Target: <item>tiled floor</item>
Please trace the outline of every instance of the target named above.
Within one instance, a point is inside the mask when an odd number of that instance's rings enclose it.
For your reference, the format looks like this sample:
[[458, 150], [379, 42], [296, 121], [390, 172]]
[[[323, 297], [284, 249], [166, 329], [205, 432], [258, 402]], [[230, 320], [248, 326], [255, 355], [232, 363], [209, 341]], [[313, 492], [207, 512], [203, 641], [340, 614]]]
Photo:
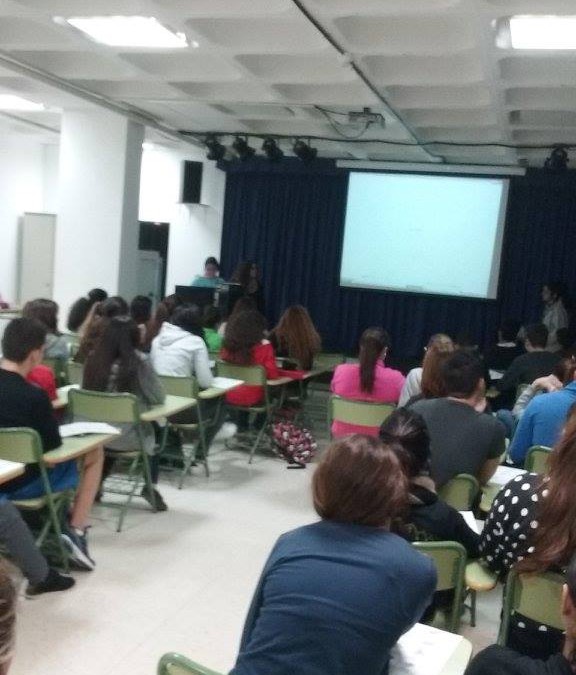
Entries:
[[[256, 581], [270, 548], [281, 532], [316, 520], [308, 493], [312, 469], [288, 471], [280, 460], [260, 457], [249, 467], [245, 455], [218, 447], [212, 456], [212, 476], [207, 480], [199, 468], [181, 492], [165, 477], [160, 488], [170, 509], [167, 513], [152, 514], [142, 501], [142, 511], [129, 513], [123, 533], [115, 533], [114, 511], [98, 506], [91, 535], [91, 549], [99, 564], [93, 573], [76, 573], [77, 586], [70, 591], [21, 602], [17, 655], [10, 675], [154, 675], [158, 657], [166, 651], [177, 650], [216, 670], [227, 672], [234, 662], [243, 622]], [[479, 648], [494, 641], [500, 606], [499, 590], [479, 598], [478, 625], [474, 630], [464, 623], [463, 633]]]

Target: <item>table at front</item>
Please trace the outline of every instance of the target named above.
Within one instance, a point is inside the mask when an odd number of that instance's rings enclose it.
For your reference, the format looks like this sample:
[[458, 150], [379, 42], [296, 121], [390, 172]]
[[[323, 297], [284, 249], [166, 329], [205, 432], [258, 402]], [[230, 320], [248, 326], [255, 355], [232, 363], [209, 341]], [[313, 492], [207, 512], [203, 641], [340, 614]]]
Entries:
[[44, 453], [43, 457], [45, 462], [49, 467], [67, 461], [80, 458], [92, 450], [100, 445], [104, 445], [109, 441], [117, 437], [119, 434], [85, 434], [87, 435], [69, 437], [62, 439], [62, 445], [57, 449]]
[[2, 484], [22, 475], [26, 469], [24, 464], [7, 460], [0, 460], [0, 484]]

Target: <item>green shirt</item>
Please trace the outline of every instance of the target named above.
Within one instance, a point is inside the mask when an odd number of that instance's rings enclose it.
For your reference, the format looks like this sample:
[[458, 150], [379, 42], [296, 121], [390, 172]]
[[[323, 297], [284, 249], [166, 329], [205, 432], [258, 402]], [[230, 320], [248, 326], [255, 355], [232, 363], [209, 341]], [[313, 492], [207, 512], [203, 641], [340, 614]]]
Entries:
[[217, 330], [210, 328], [204, 328], [204, 337], [208, 347], [209, 352], [216, 352], [220, 351], [223, 339], [221, 335], [218, 334]]

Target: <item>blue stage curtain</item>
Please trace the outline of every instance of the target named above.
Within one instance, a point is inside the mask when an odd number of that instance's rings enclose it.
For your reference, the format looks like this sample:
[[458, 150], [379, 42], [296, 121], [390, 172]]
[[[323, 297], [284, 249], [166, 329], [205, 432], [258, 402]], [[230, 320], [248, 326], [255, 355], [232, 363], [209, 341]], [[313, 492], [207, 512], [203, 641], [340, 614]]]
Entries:
[[[498, 301], [485, 301], [340, 288], [339, 282], [348, 172], [337, 169], [331, 160], [319, 160], [305, 167], [299, 160], [285, 159], [277, 164], [258, 158], [248, 162], [221, 163], [227, 175], [221, 260], [225, 277], [231, 275], [237, 263], [243, 260], [254, 260], [261, 267], [267, 316], [272, 326], [287, 305], [298, 303], [308, 308], [322, 336], [325, 349], [356, 352], [359, 334], [372, 324], [384, 326], [392, 335], [392, 353], [399, 358], [419, 356], [430, 334], [445, 332], [453, 336], [464, 331], [482, 346], [493, 342], [500, 319], [535, 320], [541, 315], [540, 288], [546, 280], [563, 279], [576, 289], [576, 181], [571, 172], [561, 176], [537, 170], [511, 179]], [[394, 264], [382, 250], [382, 265]]]

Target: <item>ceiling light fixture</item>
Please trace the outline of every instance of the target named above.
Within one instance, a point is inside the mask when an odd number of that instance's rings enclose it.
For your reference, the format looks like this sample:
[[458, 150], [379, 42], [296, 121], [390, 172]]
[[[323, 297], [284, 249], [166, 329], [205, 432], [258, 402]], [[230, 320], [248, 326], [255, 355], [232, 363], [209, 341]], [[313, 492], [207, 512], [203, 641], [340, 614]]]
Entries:
[[552, 50], [576, 50], [576, 16], [536, 15], [518, 15], [510, 17], [509, 22], [510, 39], [512, 48], [517, 49]]
[[238, 156], [241, 161], [245, 161], [249, 159], [254, 156], [256, 150], [248, 145], [248, 140], [237, 135], [232, 145], [233, 150]]
[[219, 142], [218, 137], [210, 133], [205, 140], [205, 145], [208, 150], [207, 157], [208, 160], [218, 161], [223, 159], [226, 153], [226, 147]]
[[312, 148], [309, 144], [300, 139], [296, 139], [293, 145], [293, 151], [296, 156], [304, 163], [308, 163], [312, 161], [317, 157], [318, 151], [316, 148]]
[[29, 111], [41, 111], [46, 109], [43, 104], [33, 102], [16, 95], [0, 94], [0, 110]]
[[279, 148], [275, 139], [271, 137], [266, 137], [263, 143], [262, 148], [267, 158], [271, 161], [279, 161], [284, 155], [284, 154], [280, 147]]
[[544, 167], [545, 168], [552, 171], [566, 171], [569, 160], [568, 154], [566, 146], [560, 145], [556, 145], [553, 149], [549, 157], [545, 160]]
[[53, 19], [58, 23], [66, 22], [84, 33], [97, 42], [110, 46], [121, 47], [164, 48], [175, 49], [188, 47], [186, 36], [182, 33], [173, 32], [163, 25], [155, 17], [131, 16], [106, 16], [104, 17], [73, 17], [65, 19], [57, 18]]

